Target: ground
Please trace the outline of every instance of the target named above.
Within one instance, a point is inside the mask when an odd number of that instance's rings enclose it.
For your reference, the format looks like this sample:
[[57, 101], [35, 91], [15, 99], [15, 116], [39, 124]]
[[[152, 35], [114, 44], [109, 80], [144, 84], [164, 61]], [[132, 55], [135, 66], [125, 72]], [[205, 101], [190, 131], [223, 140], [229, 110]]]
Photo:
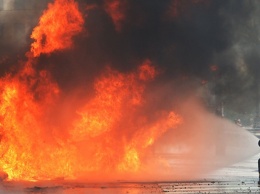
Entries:
[[260, 187], [258, 184], [258, 166], [257, 162], [260, 157], [260, 153], [251, 157], [246, 160], [216, 171], [200, 180], [181, 182], [174, 182], [170, 181], [166, 182], [118, 182], [118, 181], [107, 183], [80, 183], [64, 182], [60, 184], [47, 184], [43, 185], [36, 183], [26, 184], [10, 182], [2, 182], [0, 189], [0, 194], [72, 194], [145, 194], [182, 193], [180, 194], [189, 193], [260, 193]]

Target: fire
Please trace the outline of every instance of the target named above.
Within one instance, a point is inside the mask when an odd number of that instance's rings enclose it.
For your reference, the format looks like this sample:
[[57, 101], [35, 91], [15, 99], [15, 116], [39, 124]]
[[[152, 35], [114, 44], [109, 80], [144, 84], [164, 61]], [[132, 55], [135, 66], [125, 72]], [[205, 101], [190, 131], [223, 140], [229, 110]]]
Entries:
[[[74, 122], [74, 126], [71, 131], [71, 135], [74, 141], [90, 141], [93, 137], [95, 140], [94, 144], [99, 145], [105, 144], [108, 150], [104, 154], [104, 150], [98, 148], [95, 152], [98, 156], [97, 158], [93, 157], [92, 160], [97, 160], [93, 163], [98, 164], [99, 168], [109, 170], [114, 169], [126, 171], [137, 171], [140, 167], [140, 157], [145, 153], [149, 146], [153, 144], [154, 139], [158, 138], [168, 129], [176, 126], [181, 123], [180, 117], [169, 113], [168, 118], [164, 119], [165, 114], [158, 117], [159, 120], [152, 123], [146, 118], [138, 123], [138, 111], [145, 106], [145, 99], [143, 99], [143, 94], [145, 89], [145, 85], [154, 78], [156, 69], [151, 65], [151, 61], [147, 60], [141, 65], [135, 73], [123, 74], [108, 68], [107, 72], [100, 78], [95, 83], [96, 96], [90, 101], [78, 112], [80, 119]], [[117, 146], [125, 148], [115, 153], [115, 150]], [[114, 159], [110, 161], [110, 164], [107, 164], [106, 159], [108, 157]], [[131, 133], [132, 139], [123, 140]], [[123, 137], [117, 137], [118, 131]], [[134, 123], [129, 122], [133, 120]]]
[[82, 14], [79, 12], [77, 3], [72, 0], [57, 0], [52, 4], [50, 3], [47, 10], [45, 11], [40, 19], [39, 24], [33, 31], [31, 37], [35, 42], [31, 46], [31, 51], [35, 57], [39, 56], [42, 52], [43, 53], [47, 54], [57, 50], [68, 48], [72, 47], [72, 37], [82, 31], [83, 27], [84, 20]]
[[[95, 81], [95, 96], [83, 104], [81, 109], [76, 111], [78, 115], [71, 120], [70, 127], [63, 129], [61, 125], [56, 125], [51, 122], [52, 108], [59, 99], [60, 94], [58, 86], [51, 79], [45, 71], [41, 72], [37, 75], [37, 83], [36, 89], [32, 91], [28, 82], [22, 81], [20, 75], [13, 77], [8, 76], [1, 80], [1, 102], [0, 106], [1, 124], [1, 145], [0, 152], [2, 157], [0, 163], [3, 171], [7, 173], [10, 180], [33, 180], [52, 179], [57, 177], [76, 178], [79, 172], [99, 172], [101, 171], [118, 173], [127, 172], [136, 172], [142, 168], [142, 162], [149, 150], [149, 148], [156, 140], [159, 137], [169, 129], [174, 128], [182, 123], [182, 118], [173, 112], [165, 112], [157, 113], [156, 120], [151, 121], [147, 116], [140, 112], [146, 106], [146, 102], [143, 96], [147, 84], [154, 79], [156, 69], [150, 63], [148, 59], [134, 72], [124, 74], [108, 68], [106, 72], [99, 78]], [[67, 131], [69, 135], [65, 138], [56, 131]], [[44, 98], [37, 97], [44, 94]]]
[[192, 0], [188, 1], [172, 0], [168, 13], [168, 17], [169, 16], [174, 19], [176, 19], [183, 15], [187, 14], [189, 9], [193, 6], [202, 5], [207, 6], [211, 3], [210, 2], [209, 0]]
[[135, 172], [139, 170], [140, 165], [140, 161], [138, 152], [134, 149], [129, 147], [127, 147], [125, 153], [125, 155], [122, 162], [119, 164], [117, 170], [122, 171], [127, 171], [132, 170], [130, 171]]
[[112, 19], [116, 29], [116, 31], [120, 31], [122, 26], [122, 22], [125, 20], [126, 2], [125, 0], [105, 0], [105, 9], [108, 14]]
[[214, 72], [218, 70], [220, 68], [216, 65], [211, 65], [210, 68], [211, 71]]
[[152, 114], [145, 110], [150, 106], [146, 99], [146, 90], [159, 73], [150, 60], [144, 60], [137, 69], [127, 73], [123, 73], [107, 67], [94, 83], [94, 93], [90, 99], [79, 99], [81, 108], [76, 107], [71, 110], [70, 117], [65, 121], [59, 122], [57, 113], [62, 114], [66, 109], [59, 106], [64, 99], [64, 94], [49, 72], [45, 70], [38, 70], [34, 68], [38, 62], [37, 57], [41, 54], [49, 54], [55, 51], [70, 48], [72, 44], [72, 37], [82, 30], [83, 20], [76, 3], [71, 0], [56, 0], [53, 4], [49, 4], [48, 9], [40, 19], [39, 25], [33, 30], [32, 37], [35, 41], [31, 46], [31, 52], [27, 53], [28, 60], [24, 64], [20, 71], [12, 75], [7, 75], [0, 79], [0, 151], [1, 157], [0, 162], [1, 170], [8, 174], [8, 180], [48, 180], [62, 177], [68, 179], [76, 179], [79, 175], [104, 172], [112, 174], [128, 173], [141, 171], [145, 165], [145, 159], [151, 147], [167, 130], [171, 130], [180, 125], [183, 121], [182, 117], [171, 110], [160, 110]]

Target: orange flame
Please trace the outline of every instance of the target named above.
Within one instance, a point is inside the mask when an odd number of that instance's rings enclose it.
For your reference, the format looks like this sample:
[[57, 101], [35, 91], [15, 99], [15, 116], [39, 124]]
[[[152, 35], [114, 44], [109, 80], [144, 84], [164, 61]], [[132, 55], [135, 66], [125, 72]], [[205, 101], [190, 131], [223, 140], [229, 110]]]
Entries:
[[126, 1], [124, 0], [105, 0], [105, 9], [108, 14], [112, 19], [116, 29], [116, 31], [120, 32], [122, 27], [122, 23], [125, 19], [126, 3]]
[[[71, 37], [82, 30], [81, 25], [83, 21], [81, 15], [77, 9], [77, 4], [70, 0], [56, 0], [53, 4], [49, 4], [48, 10], [44, 12], [40, 20], [40, 25], [35, 28], [32, 36], [37, 41], [32, 44], [31, 52], [27, 53], [28, 59], [21, 70], [16, 75], [8, 75], [0, 79], [0, 161], [1, 171], [8, 173], [8, 180], [48, 180], [60, 177], [67, 178], [78, 178], [81, 174], [104, 173], [116, 174], [138, 172], [145, 166], [145, 159], [155, 141], [168, 130], [176, 127], [182, 123], [182, 118], [172, 111], [159, 111], [153, 114], [148, 114], [145, 110], [149, 105], [145, 98], [145, 94], [147, 87], [155, 78], [158, 73], [150, 60], [145, 60], [135, 71], [128, 73], [121, 73], [108, 67], [94, 83], [94, 95], [89, 99], [80, 99], [80, 109], [72, 107], [68, 119], [60, 122], [59, 115], [65, 112], [65, 107], [60, 106], [64, 99], [63, 93], [48, 71], [44, 70], [39, 71], [33, 68], [37, 61], [36, 57], [43, 53], [50, 53], [60, 49], [71, 47]], [[65, 100], [65, 104], [72, 103]], [[53, 22], [59, 20], [60, 24]], [[60, 19], [65, 15], [65, 19]], [[44, 45], [42, 43], [44, 37]]]
[[50, 3], [47, 10], [44, 13], [40, 19], [39, 24], [33, 31], [31, 37], [35, 42], [31, 46], [31, 51], [35, 57], [39, 56], [42, 52], [43, 53], [47, 54], [57, 50], [69, 48], [72, 46], [72, 37], [82, 31], [84, 21], [81, 13], [79, 12], [77, 3], [72, 0], [57, 0], [52, 4]]
[[[149, 147], [163, 134], [170, 128], [174, 128], [182, 123], [182, 118], [173, 112], [158, 112], [155, 119], [149, 119], [141, 110], [146, 106], [146, 102], [143, 96], [147, 83], [153, 79], [156, 74], [155, 68], [149, 64], [151, 63], [148, 59], [140, 66], [136, 72], [124, 74], [108, 68], [105, 74], [95, 81], [95, 96], [90, 100], [82, 104], [82, 108], [77, 111], [78, 115], [75, 119], [71, 118], [71, 124], [66, 128], [61, 124], [57, 124], [52, 122], [53, 109], [50, 107], [55, 107], [60, 94], [58, 86], [51, 79], [49, 75], [46, 71], [40, 71], [31, 83], [37, 83], [34, 90], [31, 89], [32, 84], [27, 83], [20, 74], [15, 77], [8, 76], [1, 80], [1, 86], [0, 120], [1, 126], [1, 145], [4, 145], [0, 149], [1, 157], [0, 164], [3, 171], [7, 173], [10, 180], [33, 180], [52, 179], [57, 177], [76, 178], [78, 173], [87, 172], [98, 172], [102, 171], [111, 173], [136, 172], [142, 168], [143, 163], [143, 159], [149, 151]], [[58, 132], [62, 131], [69, 134], [66, 137]]]

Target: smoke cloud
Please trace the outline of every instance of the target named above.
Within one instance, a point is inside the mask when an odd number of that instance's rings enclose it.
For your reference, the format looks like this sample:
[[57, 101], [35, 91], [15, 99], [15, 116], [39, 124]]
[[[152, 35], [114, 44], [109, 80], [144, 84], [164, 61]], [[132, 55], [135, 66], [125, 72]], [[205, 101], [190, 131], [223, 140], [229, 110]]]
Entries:
[[[45, 174], [56, 166], [46, 164], [39, 177], [64, 175], [64, 171], [70, 177], [80, 170], [77, 166], [82, 166], [87, 171], [94, 172], [98, 168], [97, 175], [83, 171], [75, 176], [89, 180], [100, 180], [100, 168], [135, 169], [135, 163], [139, 164], [138, 150], [144, 150], [142, 171], [121, 176], [131, 179], [146, 180], [152, 178], [177, 180], [201, 177], [205, 173], [249, 157], [257, 152], [257, 138], [226, 120], [208, 112], [208, 108], [222, 101], [231, 110], [243, 112], [252, 110], [255, 102], [243, 103], [250, 98], [256, 98], [254, 90], [257, 84], [258, 60], [257, 44], [253, 44], [258, 36], [257, 22], [258, 10], [256, 10], [257, 1], [229, 0], [212, 1], [208, 0], [150, 0], [78, 0], [78, 5], [84, 17], [84, 30], [72, 30], [73, 42], [66, 45], [69, 49], [38, 52], [35, 59], [30, 52], [25, 55], [23, 65], [17, 65], [16, 53], [27, 52], [34, 41], [30, 37], [30, 33], [37, 23], [34, 19], [28, 21], [28, 17], [39, 17], [49, 1], [34, 5], [40, 7], [37, 13], [27, 9], [30, 4], [23, 3], [16, 5], [16, 11], [12, 11], [11, 1], [4, 1], [1, 23], [6, 24], [10, 22], [19, 28], [19, 24], [14, 23], [19, 16], [17, 5], [26, 16], [20, 20], [25, 22], [25, 31], [14, 33], [11, 40], [3, 38], [1, 45], [9, 45], [0, 49], [0, 64], [3, 64], [2, 75], [8, 72], [10, 76], [3, 79], [3, 86], [9, 84], [13, 87], [3, 87], [3, 94], [15, 101], [5, 107], [14, 110], [18, 107], [21, 112], [29, 113], [27, 117], [17, 116], [14, 124], [19, 126], [17, 131], [22, 134], [28, 134], [25, 138], [35, 140], [24, 147], [15, 146], [20, 157], [24, 163], [33, 162], [32, 157], [25, 157], [19, 150], [29, 153], [34, 150], [37, 158], [46, 157], [37, 150], [47, 153], [52, 150], [54, 154], [49, 160], [56, 164], [55, 156], [63, 158], [62, 162], [68, 169], [59, 169], [56, 174]], [[17, 134], [12, 132], [12, 125], [8, 125], [8, 119], [13, 118], [4, 111], [3, 116], [7, 131], [15, 138], [2, 138], [11, 147], [16, 141]], [[43, 33], [37, 43], [45, 48], [49, 40], [45, 31], [38, 30]], [[117, 174], [112, 174], [109, 170], [102, 174], [104, 179], [113, 179], [122, 178]], [[37, 131], [33, 134], [24, 124], [31, 125], [32, 121]], [[149, 132], [160, 139], [148, 139], [143, 135]], [[23, 173], [13, 174], [14, 178], [21, 178]], [[3, 31], [13, 28], [4, 26], [2, 35], [9, 34]], [[30, 168], [31, 176], [38, 173]], [[66, 37], [67, 29], [60, 36]], [[10, 12], [14, 14], [14, 18], [8, 17]], [[41, 135], [42, 141], [34, 141]], [[180, 122], [179, 115], [183, 118], [183, 123]], [[110, 161], [108, 166], [104, 158]], [[76, 158], [67, 157], [74, 154]], [[254, 38], [249, 40], [243, 36]], [[99, 162], [101, 166], [94, 166]], [[38, 163], [34, 164], [36, 170]], [[69, 20], [69, 24], [75, 24]], [[248, 24], [251, 28], [245, 28]], [[105, 146], [106, 152], [102, 152]], [[111, 156], [117, 156], [116, 160]], [[73, 1], [69, 1], [76, 6]]]
[[[86, 1], [80, 0], [79, 4], [85, 16], [85, 32], [75, 38], [75, 46], [73, 51], [59, 52], [48, 57], [42, 56], [42, 63], [53, 72], [56, 79], [64, 88], [70, 90], [75, 83], [79, 83], [93, 81], [96, 75], [102, 71], [103, 67], [108, 65], [122, 72], [131, 71], [145, 59], [150, 59], [162, 72], [161, 81], [178, 80], [182, 85], [180, 93], [184, 93], [189, 88], [193, 88], [196, 81], [198, 87], [204, 87], [210, 90], [211, 94], [221, 99], [232, 110], [239, 112], [253, 112], [254, 102], [248, 98], [255, 99], [256, 77], [258, 56], [256, 46], [254, 46], [252, 38], [258, 35], [257, 25], [250, 25], [251, 21], [257, 22], [258, 14], [256, 7], [257, 1], [241, 1], [227, 0], [212, 1], [206, 0], [202, 1], [185, 1], [167, 0], [162, 2], [156, 1]], [[49, 65], [59, 63], [64, 67], [62, 73], [59, 65]], [[213, 65], [217, 66], [217, 72], [210, 69]], [[114, 7], [108, 5], [115, 3]]]
[[[242, 96], [232, 104], [245, 100], [248, 95], [240, 95], [246, 93], [255, 98], [252, 91], [255, 87], [254, 72], [258, 72], [257, 46], [254, 46], [258, 35], [258, 19], [257, 1], [252, 0], [245, 2], [241, 0], [221, 0], [217, 1], [203, 0], [185, 1], [179, 2], [175, 0], [155, 1], [146, 1], [78, 0], [79, 6], [85, 17], [85, 31], [75, 38], [75, 47], [72, 52], [58, 52], [47, 57], [41, 56], [42, 63], [53, 72], [57, 81], [66, 88], [72, 87], [73, 83], [92, 80], [104, 66], [110, 65], [122, 72], [132, 70], [143, 60], [149, 59], [163, 71], [163, 79], [185, 79], [185, 82], [194, 82], [194, 77], [205, 81], [214, 82], [213, 93], [224, 97], [228, 105], [235, 97]], [[2, 65], [11, 64], [6, 62], [7, 54], [10, 61], [14, 56], [9, 54], [15, 54], [27, 51], [31, 42], [30, 34], [43, 10], [51, 1], [25, 1], [17, 3], [16, 1], [3, 1], [1, 14], [2, 34], [8, 34], [13, 37], [6, 37], [1, 39], [1, 54]], [[212, 72], [210, 67], [215, 64], [219, 67], [217, 72]], [[237, 111], [246, 111], [250, 104]], [[59, 67], [56, 63], [63, 64], [63, 72]]]

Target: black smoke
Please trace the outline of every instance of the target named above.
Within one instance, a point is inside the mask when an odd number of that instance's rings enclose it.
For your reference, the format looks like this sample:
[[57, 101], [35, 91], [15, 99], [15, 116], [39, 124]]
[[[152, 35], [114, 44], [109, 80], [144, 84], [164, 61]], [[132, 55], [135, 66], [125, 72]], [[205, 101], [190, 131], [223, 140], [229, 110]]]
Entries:
[[[181, 77], [198, 77], [201, 79], [209, 80], [211, 75], [210, 65], [214, 64], [214, 56], [219, 53], [230, 47], [230, 34], [225, 22], [225, 17], [220, 15], [220, 10], [228, 4], [227, 1], [222, 0], [218, 1], [204, 1], [200, 3], [194, 3], [194, 1], [180, 1], [183, 10], [175, 17], [171, 16], [171, 12], [172, 0], [158, 1], [153, 1], [137, 0], [127, 1], [127, 8], [125, 14], [125, 19], [122, 23], [122, 30], [118, 32], [115, 28], [113, 21], [103, 8], [104, 1], [84, 1], [80, 0], [80, 7], [83, 8], [90, 4], [96, 4], [98, 8], [96, 9], [85, 11], [86, 19], [85, 25], [88, 35], [83, 37], [76, 37], [76, 44], [73, 52], [69, 51], [62, 58], [60, 53], [52, 57], [55, 62], [66, 66], [64, 73], [67, 74], [75, 73], [77, 79], [82, 79], [91, 77], [101, 70], [105, 65], [109, 65], [118, 70], [124, 72], [134, 69], [138, 65], [145, 59], [151, 59], [154, 64], [164, 72], [163, 77], [170, 79]], [[60, 75], [60, 67], [55, 65], [54, 70], [59, 78]], [[65, 79], [60, 81], [64, 83]]]
[[[108, 65], [122, 72], [127, 72], [137, 67], [143, 60], [148, 59], [162, 72], [158, 79], [163, 83], [172, 83], [174, 88], [178, 85], [179, 93], [184, 93], [190, 88], [208, 88], [212, 96], [221, 100], [230, 110], [241, 113], [252, 112], [255, 105], [255, 91], [259, 69], [259, 48], [258, 12], [259, 2], [255, 0], [184, 0], [180, 1], [172, 0], [126, 0], [125, 18], [122, 22], [120, 31], [116, 30], [113, 20], [104, 8], [105, 0], [78, 0], [79, 6], [85, 18], [85, 31], [76, 37], [73, 50], [60, 51], [49, 55], [41, 55], [39, 69], [44, 68], [51, 71], [55, 79], [64, 90], [72, 90], [76, 84], [88, 85]], [[96, 5], [94, 9], [85, 9], [89, 5]], [[27, 34], [28, 46], [32, 42]], [[174, 16], [173, 9], [175, 4], [177, 12]], [[217, 66], [217, 70], [213, 71], [211, 66]]]

